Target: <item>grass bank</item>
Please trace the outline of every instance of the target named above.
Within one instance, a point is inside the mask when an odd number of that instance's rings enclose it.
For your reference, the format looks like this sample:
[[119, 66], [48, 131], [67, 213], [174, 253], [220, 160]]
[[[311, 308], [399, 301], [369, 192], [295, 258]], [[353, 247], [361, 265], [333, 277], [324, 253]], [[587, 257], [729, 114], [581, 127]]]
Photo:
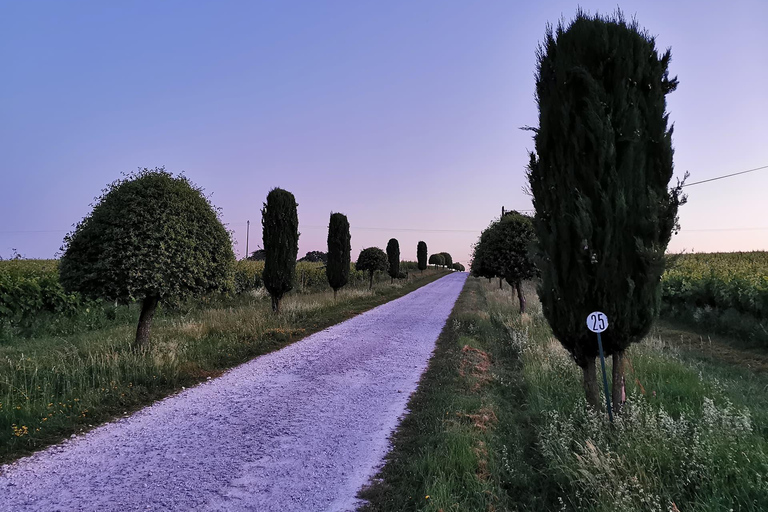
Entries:
[[445, 275], [445, 271], [426, 270], [423, 274], [412, 272], [409, 281], [390, 284], [388, 278], [375, 284], [371, 292], [366, 287], [344, 287], [334, 303], [332, 291], [292, 294], [284, 299], [280, 316], [272, 314], [269, 297], [259, 291], [217, 304], [161, 315], [153, 324], [151, 345], [145, 352], [137, 353], [131, 349], [138, 313], [134, 310], [130, 323], [119, 317], [112, 326], [64, 335], [26, 336], [4, 340], [0, 347], [0, 462], [7, 462], [123, 414], [128, 413], [181, 389], [217, 375], [256, 356], [278, 349], [305, 336], [408, 293]]
[[532, 510], [626, 511], [645, 510], [713, 511], [730, 510], [768, 510], [768, 376], [743, 366], [709, 356], [678, 341], [667, 329], [658, 329], [642, 343], [631, 348], [627, 358], [627, 403], [613, 425], [603, 415], [587, 412], [581, 386], [581, 372], [553, 337], [529, 286], [529, 315], [516, 314], [516, 303], [510, 289], [498, 290], [497, 284], [470, 278], [438, 343], [437, 351], [410, 406], [412, 411], [394, 437], [394, 448], [377, 481], [361, 495], [370, 501], [368, 511], [423, 510], [445, 511]]

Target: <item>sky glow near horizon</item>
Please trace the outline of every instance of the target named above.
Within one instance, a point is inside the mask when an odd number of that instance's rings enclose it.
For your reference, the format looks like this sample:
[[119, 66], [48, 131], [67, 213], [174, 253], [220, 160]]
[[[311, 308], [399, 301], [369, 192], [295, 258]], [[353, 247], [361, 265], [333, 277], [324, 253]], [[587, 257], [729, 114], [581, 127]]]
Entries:
[[[351, 224], [353, 260], [364, 246], [385, 247], [390, 237], [399, 239], [402, 259], [415, 260], [417, 242], [424, 239], [431, 253], [446, 251], [465, 265], [479, 233], [505, 209], [531, 209], [530, 199], [523, 191], [532, 133], [518, 129], [539, 124], [534, 95], [535, 52], [548, 24], [574, 17], [579, 2], [444, 1], [367, 3], [351, 2], [187, 2], [5, 1], [0, 3], [0, 56], [6, 69], [0, 87], [0, 219], [0, 256], [8, 258], [13, 248], [26, 257], [53, 258], [65, 234], [84, 216], [105, 185], [136, 168], [163, 166], [205, 188], [235, 236], [237, 257], [245, 255], [247, 219], [251, 222], [249, 250], [261, 248], [260, 209], [269, 190], [277, 186], [293, 192], [299, 204], [300, 256], [311, 250], [326, 250], [327, 224], [331, 211], [345, 212]], [[727, 2], [619, 2], [619, 7], [657, 38], [657, 49], [672, 48], [671, 74], [679, 76], [680, 86], [667, 98], [674, 134], [676, 176], [689, 170], [691, 183], [768, 164], [768, 1]], [[681, 232], [672, 239], [670, 251], [768, 250], [768, 211], [764, 198], [768, 182], [768, 169], [687, 188], [688, 202], [680, 211]], [[583, 10], [610, 14], [618, 5], [613, 1], [580, 2]]]

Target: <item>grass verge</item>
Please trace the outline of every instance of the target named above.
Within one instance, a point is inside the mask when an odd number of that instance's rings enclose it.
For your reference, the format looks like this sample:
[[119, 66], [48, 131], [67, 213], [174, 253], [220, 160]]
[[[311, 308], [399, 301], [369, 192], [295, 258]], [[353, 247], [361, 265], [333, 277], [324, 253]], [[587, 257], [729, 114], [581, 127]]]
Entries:
[[627, 403], [612, 425], [603, 414], [587, 411], [581, 384], [581, 372], [551, 334], [529, 285], [529, 314], [519, 315], [511, 291], [470, 277], [438, 344], [437, 350], [410, 405], [411, 412], [393, 438], [393, 449], [377, 480], [360, 495], [369, 501], [367, 511], [431, 510], [435, 511], [544, 510], [614, 511], [659, 510], [679, 511], [768, 510], [768, 376], [682, 347], [662, 328], [629, 350], [627, 358]]
[[8, 462], [116, 417], [136, 410], [174, 392], [220, 374], [227, 369], [274, 350], [379, 305], [404, 295], [445, 275], [445, 271], [426, 270], [423, 274], [416, 274], [406, 283], [377, 283], [371, 292], [366, 288], [344, 287], [334, 302], [332, 291], [296, 294], [285, 297], [279, 317], [272, 313], [269, 299], [263, 292], [240, 297], [232, 301], [207, 308], [195, 308], [184, 314], [166, 314], [153, 323], [151, 346], [141, 354], [130, 349], [136, 327], [135, 321], [64, 336], [23, 337], [8, 340], [0, 346], [0, 462]]

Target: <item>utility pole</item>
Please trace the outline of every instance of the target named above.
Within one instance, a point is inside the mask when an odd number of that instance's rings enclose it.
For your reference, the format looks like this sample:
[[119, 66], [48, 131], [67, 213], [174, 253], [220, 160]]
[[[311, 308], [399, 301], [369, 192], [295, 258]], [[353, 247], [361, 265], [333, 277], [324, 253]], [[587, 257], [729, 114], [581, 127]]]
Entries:
[[249, 230], [250, 222], [248, 219], [247, 223], [247, 227], [246, 244], [246, 253], [245, 258], [247, 259], [249, 255]]

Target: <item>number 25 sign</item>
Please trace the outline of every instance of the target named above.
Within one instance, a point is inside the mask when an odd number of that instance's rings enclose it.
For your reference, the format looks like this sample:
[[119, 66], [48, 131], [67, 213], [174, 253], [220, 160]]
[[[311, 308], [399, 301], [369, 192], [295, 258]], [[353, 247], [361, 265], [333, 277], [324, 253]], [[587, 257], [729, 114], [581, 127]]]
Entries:
[[588, 315], [586, 323], [589, 330], [595, 333], [602, 333], [607, 329], [608, 325], [608, 321], [607, 317], [603, 312], [596, 311]]

